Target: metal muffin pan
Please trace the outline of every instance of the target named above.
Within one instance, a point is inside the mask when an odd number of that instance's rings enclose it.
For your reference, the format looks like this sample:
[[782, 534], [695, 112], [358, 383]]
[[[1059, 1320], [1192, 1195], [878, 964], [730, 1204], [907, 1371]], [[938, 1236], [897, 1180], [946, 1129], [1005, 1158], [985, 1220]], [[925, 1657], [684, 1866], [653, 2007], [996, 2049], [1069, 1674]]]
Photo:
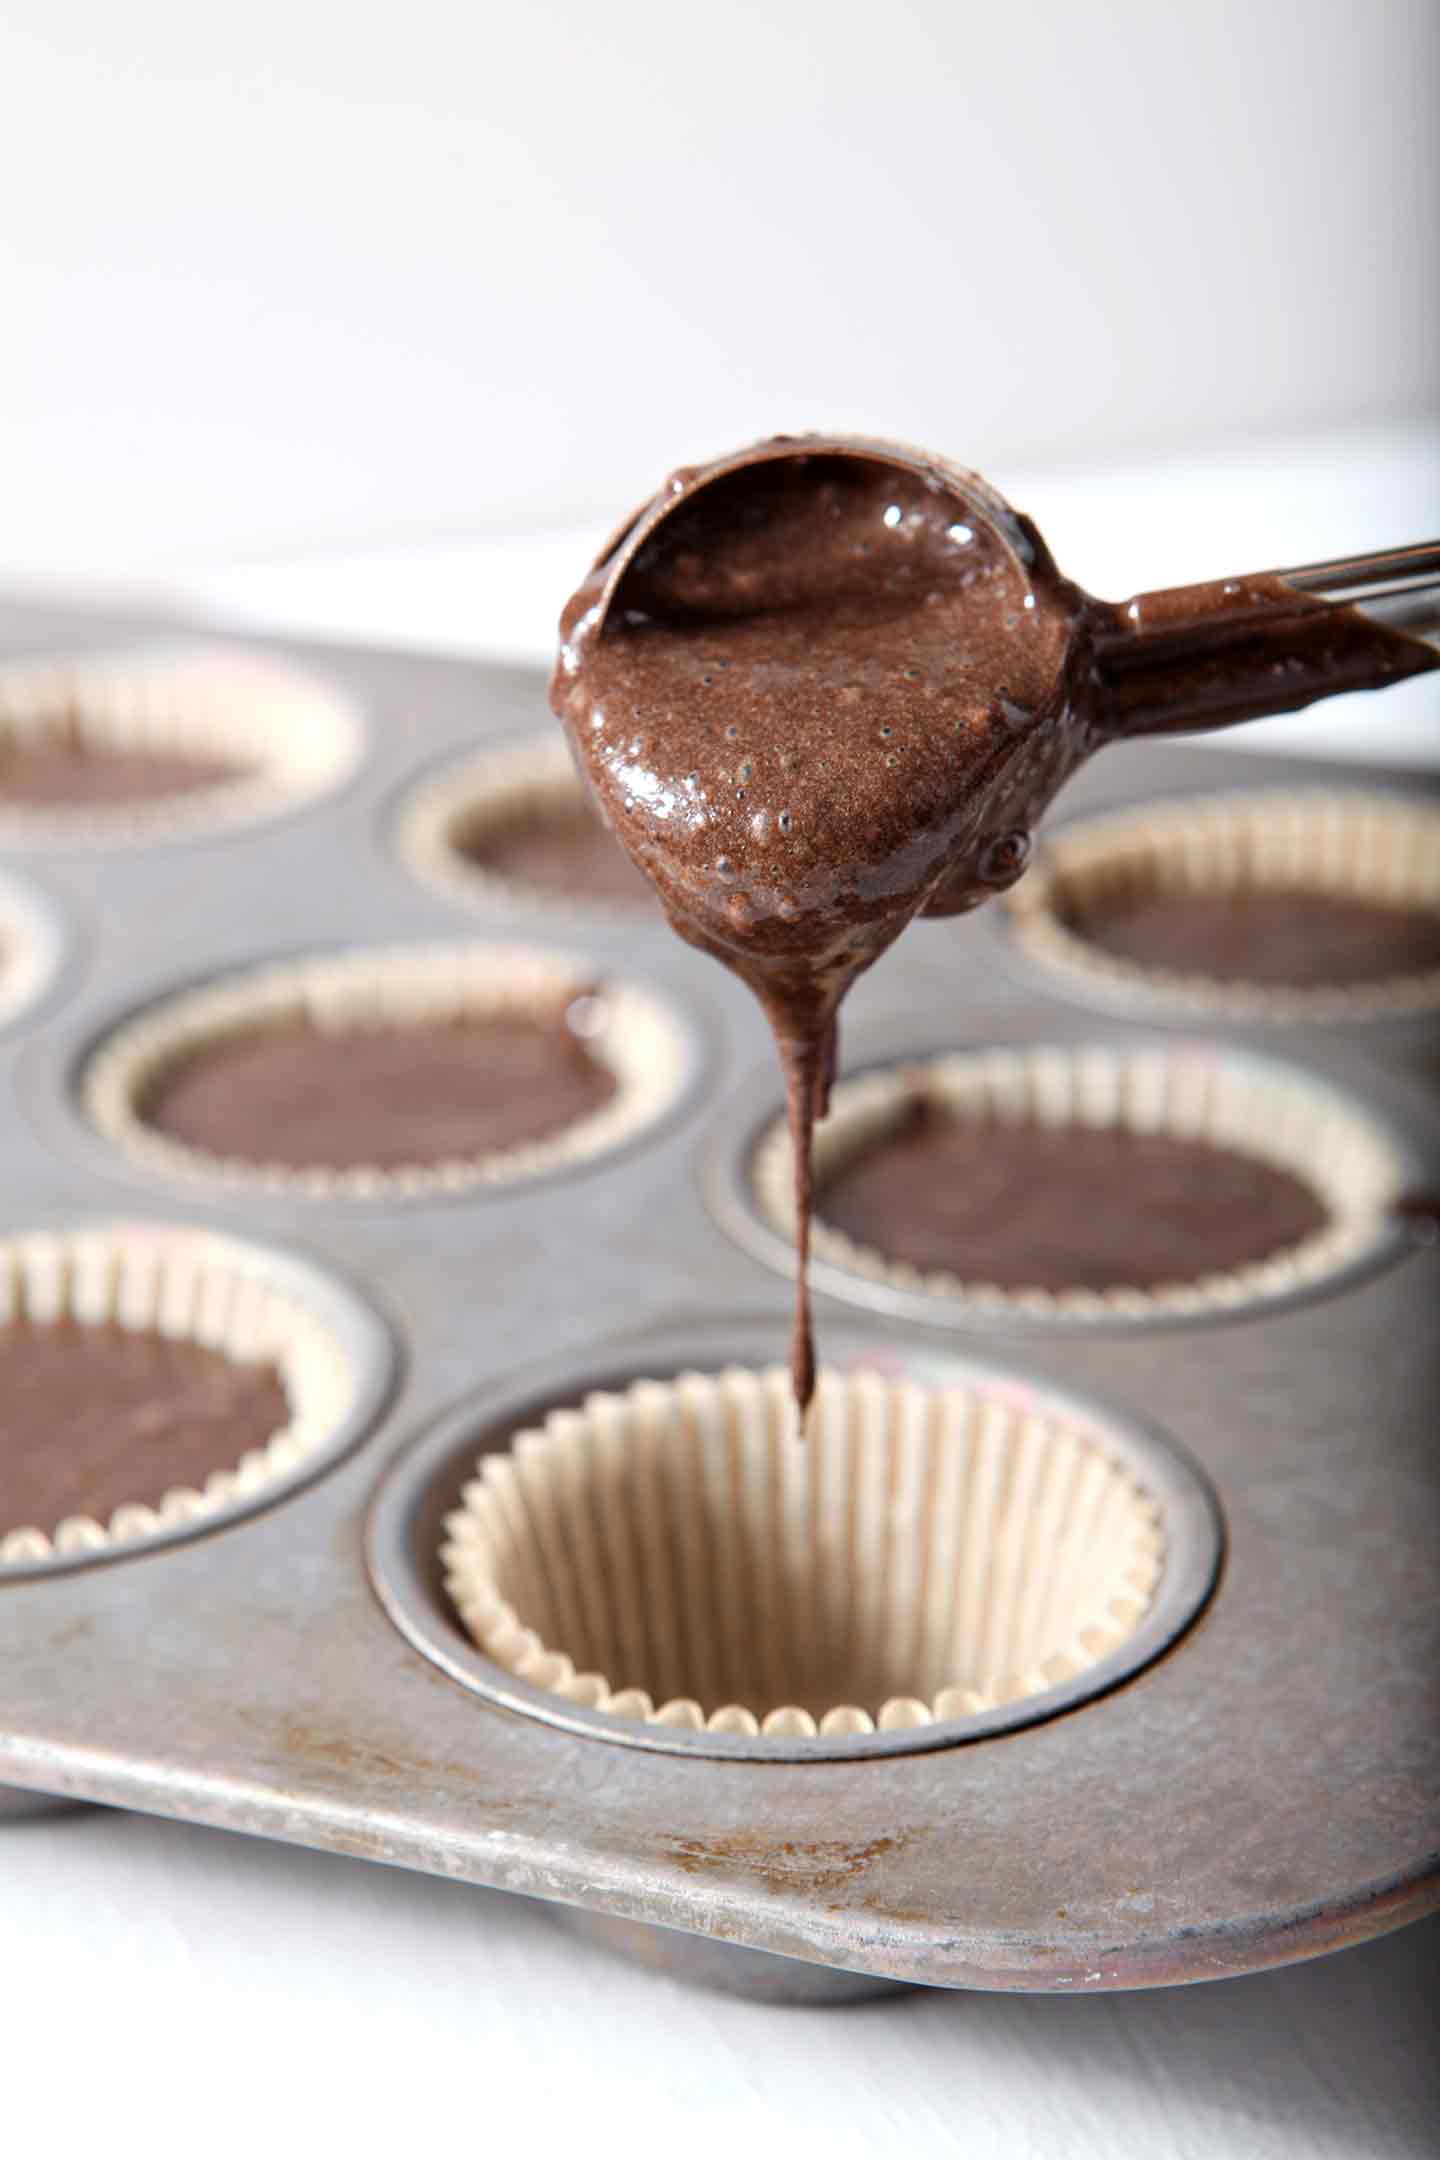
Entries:
[[[13, 1791], [130, 1806], [498, 1886], [577, 1908], [666, 1967], [788, 1999], [844, 1998], [889, 1983], [1093, 1991], [1216, 1977], [1326, 1951], [1418, 1916], [1437, 1902], [1440, 1629], [1432, 1591], [1440, 1495], [1434, 1440], [1440, 1397], [1440, 1247], [1399, 1238], [1380, 1263], [1285, 1306], [1197, 1328], [1047, 1331], [995, 1324], [986, 1339], [817, 1299], [822, 1356], [930, 1377], [977, 1362], [1052, 1390], [1188, 1462], [1199, 1524], [1214, 1493], [1225, 1536], [1220, 1580], [1196, 1622], [1101, 1694], [1019, 1728], [847, 1760], [768, 1760], [629, 1745], [492, 1700], [424, 1555], [429, 1519], [506, 1413], [641, 1371], [781, 1356], [788, 1318], [782, 1283], [714, 1219], [701, 1175], [729, 1126], [761, 1115], [775, 1096], [764, 1024], [744, 991], [654, 921], [564, 926], [497, 909], [494, 935], [556, 945], [649, 986], [694, 1030], [700, 1074], [675, 1114], [627, 1149], [541, 1181], [432, 1201], [324, 1204], [266, 1192], [180, 1193], [90, 1133], [74, 1087], [80, 1059], [106, 1027], [161, 989], [277, 954], [410, 938], [487, 936], [484, 912], [418, 886], [392, 851], [394, 810], [417, 774], [481, 741], [549, 726], [538, 676], [438, 659], [280, 645], [361, 707], [371, 750], [337, 794], [271, 825], [155, 847], [26, 849], [25, 879], [52, 899], [76, 946], [62, 995], [18, 1019], [0, 1043], [2, 1227], [114, 1216], [205, 1222], [284, 1251], [349, 1285], [395, 1343], [395, 1385], [342, 1456], [291, 1493], [163, 1547], [0, 1585], [0, 1777]], [[1127, 1027], [1032, 990], [1006, 968], [1003, 928], [976, 923], [919, 925], [858, 988], [851, 1023], [858, 1058], [989, 1040], [1125, 1038]], [[1380, 1028], [1265, 1032], [1262, 1050], [1320, 1071], [1395, 1132], [1423, 1184], [1440, 1185], [1440, 1044]], [[1168, 745], [1100, 760], [1061, 808], [1196, 788], [1297, 783], [1295, 763]], [[0, 608], [0, 642], [18, 654], [143, 641], [157, 626]]]

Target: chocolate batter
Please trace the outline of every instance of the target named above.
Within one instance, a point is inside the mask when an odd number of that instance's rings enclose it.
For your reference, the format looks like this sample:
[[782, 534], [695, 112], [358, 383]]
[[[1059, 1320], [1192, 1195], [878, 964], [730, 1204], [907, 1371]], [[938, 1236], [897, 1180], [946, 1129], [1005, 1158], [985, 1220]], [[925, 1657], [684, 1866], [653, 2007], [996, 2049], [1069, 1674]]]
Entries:
[[585, 1047], [560, 1012], [330, 1031], [301, 1022], [237, 1035], [205, 1047], [161, 1075], [140, 1108], [147, 1125], [218, 1158], [295, 1168], [393, 1170], [467, 1159], [551, 1135], [602, 1106], [615, 1092], [614, 1074]]
[[895, 1130], [826, 1179], [817, 1204], [826, 1223], [891, 1259], [1008, 1289], [1147, 1288], [1257, 1263], [1319, 1231], [1328, 1219], [1323, 1205], [1309, 1186], [1273, 1165], [1219, 1146], [1172, 1136], [1074, 1124], [1057, 1128], [960, 1117], [922, 1097]]
[[0, 1530], [31, 1527], [50, 1532], [67, 1516], [84, 1515], [104, 1523], [116, 1507], [128, 1503], [157, 1504], [172, 1487], [202, 1488], [210, 1472], [234, 1466], [247, 1450], [263, 1445], [289, 1422], [290, 1411], [278, 1374], [272, 1366], [241, 1365], [198, 1345], [112, 1326], [20, 1321], [0, 1328]]
[[510, 821], [487, 823], [468, 836], [461, 833], [457, 848], [462, 857], [484, 871], [569, 900], [593, 900], [631, 910], [652, 908], [654, 897], [650, 885], [586, 801], [537, 807]]
[[1086, 941], [1119, 958], [1179, 975], [1223, 982], [1303, 989], [1363, 985], [1440, 969], [1440, 912], [1380, 904], [1323, 893], [1260, 887], [1208, 892], [1160, 888], [1108, 894], [1059, 910], [1067, 926]]
[[734, 969], [760, 996], [777, 1036], [795, 1145], [798, 1281], [792, 1369], [798, 1403], [808, 1404], [815, 1376], [806, 1284], [813, 1120], [823, 1112], [836, 1053], [836, 1013], [847, 988], [918, 912], [956, 914], [1015, 881], [1025, 866], [1034, 822], [1071, 770], [1114, 735], [1208, 725], [1296, 707], [1331, 691], [1396, 679], [1438, 664], [1426, 647], [1264, 578], [1151, 596], [1123, 607], [1094, 600], [1061, 576], [1035, 528], [976, 477], [896, 446], [779, 438], [703, 469], [679, 472], [622, 532], [565, 609], [552, 700], [608, 822], [657, 888], [675, 930]]
[[0, 801], [42, 808], [143, 802], [192, 793], [237, 779], [252, 769], [225, 759], [138, 749], [113, 749], [77, 736], [48, 733], [27, 741], [0, 739]]

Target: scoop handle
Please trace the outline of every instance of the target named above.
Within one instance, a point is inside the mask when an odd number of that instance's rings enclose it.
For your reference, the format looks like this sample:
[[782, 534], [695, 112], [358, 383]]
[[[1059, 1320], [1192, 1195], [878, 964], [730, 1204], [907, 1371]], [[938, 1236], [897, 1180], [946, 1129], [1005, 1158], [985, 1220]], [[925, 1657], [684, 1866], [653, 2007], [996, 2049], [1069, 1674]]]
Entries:
[[1091, 665], [1100, 733], [1104, 738], [1208, 729], [1294, 710], [1331, 695], [1376, 688], [1440, 667], [1440, 541], [1429, 542], [1301, 567], [1146, 593], [1105, 610], [1093, 640]]
[[1273, 573], [1285, 585], [1334, 604], [1358, 606], [1369, 619], [1383, 622], [1440, 649], [1440, 541], [1430, 541]]

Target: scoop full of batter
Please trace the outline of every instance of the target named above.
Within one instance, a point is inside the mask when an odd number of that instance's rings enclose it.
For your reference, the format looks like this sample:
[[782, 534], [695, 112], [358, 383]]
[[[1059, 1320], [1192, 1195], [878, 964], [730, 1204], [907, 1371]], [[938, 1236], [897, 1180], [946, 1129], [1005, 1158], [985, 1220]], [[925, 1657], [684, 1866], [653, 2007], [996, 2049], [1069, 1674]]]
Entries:
[[[814, 1385], [805, 1283], [811, 1193], [810, 1136], [834, 1071], [836, 1013], [847, 989], [918, 913], [958, 914], [1016, 881], [1026, 865], [1035, 823], [1069, 773], [1112, 734], [1218, 722], [1307, 701], [1382, 665], [1378, 632], [1260, 581], [1195, 590], [1172, 609], [1103, 603], [1062, 576], [1036, 529], [976, 475], [892, 443], [780, 436], [704, 467], [678, 472], [617, 536], [565, 609], [552, 700], [607, 821], [658, 891], [674, 929], [739, 973], [765, 1004], [783, 1061], [796, 1159], [799, 1278], [793, 1377], [802, 1408]], [[1236, 615], [1245, 622], [1217, 662], [1211, 633], [1198, 660], [1175, 630], [1193, 615]], [[1307, 662], [1280, 682], [1268, 651], [1274, 639]], [[1124, 662], [1150, 651], [1160, 621], [1162, 676]]]

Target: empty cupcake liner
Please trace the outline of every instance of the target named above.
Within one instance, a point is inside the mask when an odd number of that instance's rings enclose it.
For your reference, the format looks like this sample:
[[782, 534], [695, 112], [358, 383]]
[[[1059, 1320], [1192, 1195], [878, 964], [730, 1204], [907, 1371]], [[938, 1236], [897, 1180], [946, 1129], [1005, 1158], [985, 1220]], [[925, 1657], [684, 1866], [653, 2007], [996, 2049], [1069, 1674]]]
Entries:
[[[338, 1199], [406, 1198], [452, 1193], [535, 1177], [613, 1148], [664, 1114], [685, 1086], [689, 1057], [685, 1032], [660, 1001], [629, 983], [597, 980], [579, 959], [542, 949], [481, 944], [424, 944], [359, 949], [261, 967], [169, 998], [126, 1021], [95, 1051], [82, 1077], [83, 1102], [96, 1129], [138, 1162], [166, 1177]], [[273, 1026], [301, 1022], [334, 1033], [533, 1012], [548, 1014], [581, 997], [589, 1002], [585, 1047], [614, 1075], [615, 1092], [603, 1106], [542, 1139], [467, 1158], [388, 1169], [359, 1164], [343, 1169], [260, 1164], [207, 1154], [145, 1123], [146, 1096], [167, 1071], [212, 1045]]]
[[[1407, 1182], [1405, 1161], [1385, 1130], [1340, 1092], [1309, 1074], [1241, 1053], [1184, 1045], [1137, 1049], [1086, 1045], [995, 1049], [871, 1071], [839, 1085], [815, 1138], [816, 1218], [812, 1233], [812, 1258], [857, 1279], [925, 1297], [963, 1302], [979, 1311], [1081, 1321], [1205, 1313], [1290, 1295], [1373, 1251], [1390, 1232], [1392, 1206]], [[1007, 1287], [916, 1268], [853, 1240], [825, 1222], [826, 1178], [896, 1132], [917, 1095], [959, 1118], [1011, 1124], [1121, 1128], [1210, 1143], [1286, 1170], [1312, 1188], [1330, 1218], [1316, 1234], [1250, 1265], [1172, 1284], [1064, 1289]], [[751, 1164], [756, 1205], [770, 1225], [790, 1238], [795, 1224], [790, 1142], [782, 1120], [762, 1137]]]
[[617, 903], [566, 894], [484, 867], [465, 852], [482, 838], [558, 812], [584, 807], [584, 790], [563, 737], [557, 733], [485, 749], [426, 781], [408, 799], [399, 818], [396, 836], [400, 855], [418, 877], [450, 898], [490, 907], [517, 908], [574, 917], [577, 911], [635, 914]]
[[1337, 789], [1238, 793], [1141, 807], [1090, 820], [1048, 840], [1028, 874], [1006, 899], [1009, 920], [1020, 949], [1044, 965], [1120, 1002], [1132, 1003], [1143, 993], [1190, 1014], [1282, 1023], [1384, 1019], [1440, 1009], [1440, 969], [1349, 986], [1284, 987], [1206, 978], [1152, 967], [1108, 953], [1069, 923], [1086, 905], [1119, 892], [1233, 893], [1250, 889], [1278, 890], [1440, 912], [1440, 808], [1380, 793]]
[[573, 1704], [656, 1725], [780, 1738], [859, 1735], [963, 1718], [1061, 1686], [1118, 1648], [1148, 1614], [1165, 1562], [1162, 1516], [1154, 1500], [1090, 1429], [1013, 1394], [960, 1384], [932, 1388], [871, 1373], [822, 1375], [805, 1441], [798, 1440], [788, 1376], [778, 1368], [637, 1382], [622, 1393], [595, 1393], [482, 1459], [445, 1524], [442, 1556], [448, 1593], [476, 1644], [508, 1672]]
[[266, 1252], [216, 1232], [173, 1226], [125, 1223], [14, 1235], [0, 1241], [0, 1331], [21, 1319], [37, 1324], [116, 1325], [126, 1330], [194, 1343], [241, 1365], [274, 1365], [291, 1412], [287, 1424], [234, 1463], [216, 1465], [201, 1488], [175, 1487], [154, 1506], [137, 1502], [118, 1506], [105, 1522], [80, 1514], [50, 1525], [0, 1524], [0, 1573], [7, 1566], [133, 1546], [169, 1531], [205, 1522], [294, 1472], [332, 1439], [354, 1410], [360, 1393], [354, 1363], [338, 1334]]
[[41, 901], [17, 881], [0, 874], [0, 1029], [17, 1019], [42, 996], [53, 979], [61, 959], [63, 940], [58, 923]]
[[234, 777], [148, 800], [46, 805], [0, 800], [0, 845], [84, 841], [107, 844], [169, 839], [257, 822], [333, 788], [353, 769], [362, 748], [362, 727], [354, 708], [335, 691], [288, 664], [251, 653], [206, 647], [154, 650], [105, 658], [80, 657], [0, 665], [0, 748], [72, 733], [101, 751], [162, 753], [226, 759], [243, 768]]

